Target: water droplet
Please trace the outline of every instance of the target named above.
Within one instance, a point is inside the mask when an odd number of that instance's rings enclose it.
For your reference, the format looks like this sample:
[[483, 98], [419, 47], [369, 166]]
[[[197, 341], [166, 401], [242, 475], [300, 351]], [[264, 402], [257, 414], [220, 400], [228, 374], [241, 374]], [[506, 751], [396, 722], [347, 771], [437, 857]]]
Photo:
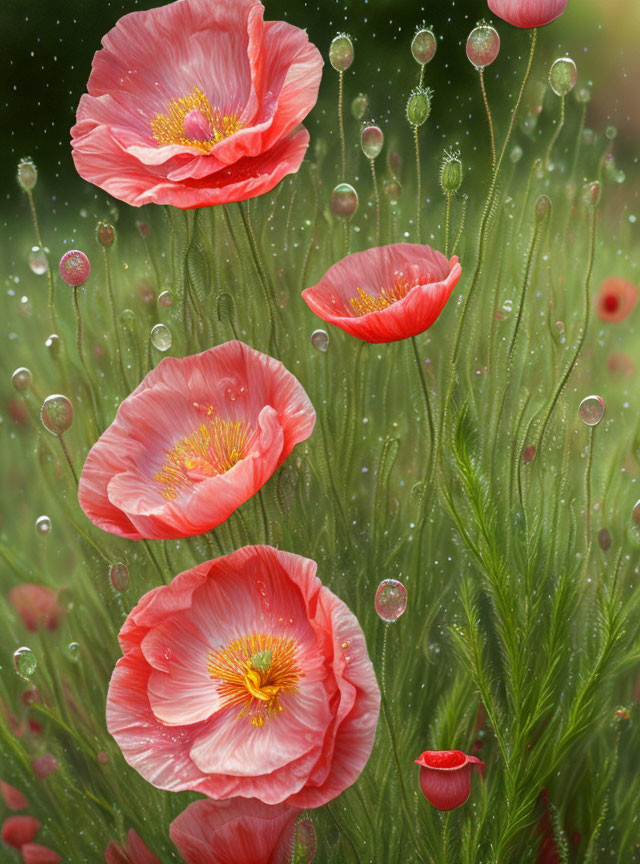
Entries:
[[29, 255], [29, 266], [32, 272], [36, 275], [42, 275], [47, 272], [48, 264], [47, 254], [49, 250], [45, 247], [33, 246]]
[[552, 65], [549, 74], [549, 81], [551, 88], [556, 95], [561, 96], [566, 96], [575, 87], [577, 80], [577, 68], [575, 62], [571, 59], [567, 57], [557, 59]]
[[29, 647], [24, 646], [19, 648], [14, 652], [13, 657], [14, 666], [17, 673], [23, 679], [28, 680], [34, 675], [37, 669], [37, 660], [35, 654]]
[[167, 307], [172, 306], [173, 302], [173, 296], [170, 290], [165, 290], [159, 294], [158, 298], [158, 302], [160, 306]]
[[69, 655], [73, 661], [77, 662], [80, 656], [80, 644], [74, 641], [68, 644], [68, 651]]
[[346, 183], [341, 183], [336, 186], [333, 191], [331, 197], [330, 208], [332, 213], [340, 218], [347, 219], [354, 215], [358, 207], [358, 196], [354, 187]]
[[64, 282], [71, 286], [76, 287], [82, 285], [87, 282], [91, 271], [90, 261], [84, 252], [77, 250], [70, 250], [63, 255], [59, 264], [59, 270], [60, 276]]
[[311, 343], [314, 348], [322, 352], [326, 352], [329, 345], [329, 335], [324, 329], [316, 329], [311, 336]]
[[60, 337], [56, 334], [50, 334], [50, 335], [45, 342], [45, 346], [49, 351], [53, 357], [58, 357], [60, 350]]
[[380, 153], [383, 147], [384, 137], [382, 130], [377, 125], [368, 125], [362, 130], [361, 137], [361, 145], [363, 153], [367, 159], [375, 159]]
[[150, 338], [152, 343], [156, 349], [162, 352], [168, 351], [172, 344], [172, 336], [170, 331], [166, 325], [162, 324], [156, 324], [151, 331]]
[[329, 58], [331, 64], [336, 71], [345, 72], [351, 65], [354, 58], [354, 48], [352, 40], [350, 36], [344, 33], [336, 36], [332, 41], [329, 50]]
[[593, 427], [599, 424], [604, 416], [605, 412], [605, 404], [603, 399], [599, 396], [595, 395], [591, 395], [581, 401], [578, 412], [581, 420], [585, 425]]
[[52, 527], [50, 518], [46, 515], [41, 515], [43, 516], [38, 517], [35, 523], [35, 527], [37, 532], [41, 535], [48, 535], [50, 532]]
[[110, 566], [109, 576], [113, 587], [117, 592], [126, 591], [130, 586], [130, 576], [127, 566], [123, 563], [117, 563]]
[[135, 332], [136, 318], [135, 313], [130, 309], [124, 309], [120, 314], [119, 318], [123, 329], [129, 332]]
[[400, 582], [394, 579], [385, 579], [378, 586], [375, 597], [375, 608], [377, 613], [383, 621], [390, 623], [395, 621], [404, 613], [407, 603], [407, 591], [404, 585]]
[[493, 63], [496, 59], [500, 50], [500, 38], [496, 29], [489, 25], [480, 25], [473, 29], [468, 38], [466, 46], [466, 53], [469, 60], [477, 69], [482, 69]]
[[437, 41], [435, 35], [431, 29], [427, 28], [420, 28], [414, 35], [411, 45], [411, 52], [416, 62], [421, 65], [425, 65], [433, 59], [437, 49]]
[[598, 541], [600, 546], [603, 551], [607, 551], [611, 546], [612, 541], [610, 533], [606, 528], [602, 528], [598, 534]]
[[31, 386], [32, 380], [32, 375], [29, 369], [25, 367], [19, 367], [12, 373], [12, 382], [15, 389], [21, 392], [26, 390]]
[[66, 396], [59, 394], [55, 394], [49, 396], [45, 399], [41, 408], [41, 419], [44, 426], [54, 435], [59, 435], [68, 430], [72, 423], [73, 419], [73, 407], [70, 401]]

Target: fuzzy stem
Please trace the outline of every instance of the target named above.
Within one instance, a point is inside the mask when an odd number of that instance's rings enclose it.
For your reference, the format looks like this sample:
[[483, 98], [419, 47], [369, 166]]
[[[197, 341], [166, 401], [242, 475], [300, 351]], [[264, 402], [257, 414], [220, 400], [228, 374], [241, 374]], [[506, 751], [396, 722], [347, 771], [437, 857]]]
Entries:
[[116, 357], [122, 383], [127, 394], [130, 388], [127, 379], [122, 358], [122, 351], [119, 330], [116, 313], [112, 284], [109, 254], [107, 248], [103, 247], [108, 298], [111, 314], [115, 339]]
[[374, 190], [374, 194], [376, 206], [376, 232], [377, 244], [381, 246], [381, 209], [379, 191], [375, 167], [375, 159], [369, 159], [370, 164]]
[[550, 161], [553, 148], [555, 145], [565, 124], [565, 96], [560, 96], [560, 118], [553, 135], [550, 141], [546, 152], [545, 161], [545, 167], [546, 171], [550, 171]]
[[73, 302], [76, 319], [76, 343], [78, 355], [86, 376], [90, 395], [90, 404], [94, 422], [97, 430], [99, 431], [101, 427], [98, 417], [95, 392], [93, 380], [84, 356], [83, 335], [83, 327], [78, 295], [79, 290], [79, 286], [73, 286]]
[[483, 67], [478, 69], [482, 95], [488, 121], [491, 147], [492, 157], [492, 169], [495, 170], [497, 157], [495, 135], [493, 121], [487, 95], [484, 77], [484, 71]]
[[[58, 324], [55, 312], [54, 282], [48, 256], [45, 252], [47, 263], [48, 299], [48, 309], [51, 327], [54, 333], [58, 333]], [[39, 248], [43, 251], [43, 246], [34, 198], [31, 190], [26, 190], [28, 198], [35, 237]]]
[[344, 129], [343, 115], [344, 83], [343, 84], [344, 73], [340, 69], [339, 74], [338, 99], [338, 113], [339, 133], [341, 148], [341, 181], [346, 182], [346, 143]]
[[419, 143], [418, 126], [414, 124], [413, 128], [414, 144], [415, 142], [416, 165], [416, 228], [417, 242], [421, 243], [421, 208], [422, 200], [421, 177], [420, 152]]

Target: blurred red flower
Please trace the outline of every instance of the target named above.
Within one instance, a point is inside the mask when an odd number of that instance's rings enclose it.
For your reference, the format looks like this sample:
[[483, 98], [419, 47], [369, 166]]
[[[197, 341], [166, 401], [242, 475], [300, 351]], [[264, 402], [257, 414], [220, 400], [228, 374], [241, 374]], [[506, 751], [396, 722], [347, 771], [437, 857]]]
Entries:
[[465, 803], [469, 796], [471, 785], [471, 774], [474, 767], [478, 768], [483, 775], [486, 764], [476, 757], [467, 755], [457, 750], [446, 750], [444, 751], [424, 751], [415, 762], [420, 766], [419, 780], [422, 792], [429, 802], [435, 807], [440, 810], [446, 811], [454, 809]]
[[638, 299], [638, 290], [635, 285], [619, 277], [609, 277], [603, 281], [595, 302], [598, 316], [604, 321], [616, 323], [625, 319], [633, 311]]
[[493, 13], [509, 23], [520, 28], [535, 28], [549, 24], [563, 14], [566, 9], [568, 0], [488, 0], [489, 8]]
[[153, 854], [135, 831], [131, 829], [128, 834], [124, 847], [113, 840], [106, 848], [104, 857], [106, 864], [162, 864], [158, 858]]
[[58, 601], [58, 592], [44, 585], [26, 583], [13, 587], [9, 593], [9, 600], [15, 611], [20, 617], [27, 630], [34, 632], [41, 628], [52, 630], [56, 629], [64, 612]]

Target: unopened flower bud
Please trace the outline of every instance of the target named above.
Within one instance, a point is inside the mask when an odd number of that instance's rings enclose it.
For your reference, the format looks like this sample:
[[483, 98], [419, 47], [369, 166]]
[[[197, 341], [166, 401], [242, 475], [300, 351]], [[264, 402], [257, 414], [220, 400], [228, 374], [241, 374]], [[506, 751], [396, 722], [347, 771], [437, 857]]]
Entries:
[[330, 208], [332, 213], [340, 218], [348, 219], [355, 213], [358, 207], [358, 196], [354, 187], [346, 183], [341, 183], [336, 186], [333, 191], [331, 197]]
[[445, 152], [440, 173], [440, 180], [442, 188], [445, 193], [455, 192], [459, 189], [462, 182], [462, 165], [459, 152], [451, 153]]
[[55, 394], [49, 396], [45, 399], [41, 408], [41, 419], [43, 424], [48, 431], [55, 435], [59, 435], [68, 430], [72, 423], [73, 417], [73, 408], [71, 402], [66, 396], [59, 394]]
[[27, 367], [19, 367], [12, 373], [12, 384], [17, 391], [22, 392], [28, 390], [32, 382], [32, 374]]
[[433, 91], [429, 89], [418, 88], [411, 93], [408, 101], [406, 112], [409, 123], [414, 127], [418, 127], [424, 124], [428, 118], [431, 110], [431, 100]]
[[496, 59], [500, 50], [500, 38], [496, 28], [486, 24], [481, 24], [472, 30], [468, 38], [466, 45], [466, 53], [469, 60], [477, 69], [482, 69], [492, 64]]
[[351, 104], [351, 111], [354, 118], [359, 121], [363, 119], [368, 110], [369, 102], [367, 95], [363, 93], [359, 93], [353, 100]]
[[577, 81], [577, 68], [575, 62], [571, 59], [567, 57], [557, 59], [552, 65], [549, 74], [549, 81], [551, 88], [555, 94], [561, 97], [565, 96], [574, 89]]
[[336, 71], [343, 72], [347, 70], [352, 64], [354, 57], [354, 48], [352, 39], [349, 34], [339, 34], [332, 40], [329, 51], [329, 59], [331, 64]]
[[59, 264], [59, 270], [60, 276], [64, 282], [71, 286], [76, 287], [82, 285], [87, 282], [91, 269], [89, 260], [85, 253], [78, 250], [70, 250], [63, 255]]
[[433, 58], [437, 49], [437, 41], [435, 35], [431, 29], [426, 27], [418, 29], [413, 38], [411, 45], [411, 51], [416, 62], [423, 66], [430, 62]]
[[20, 160], [17, 171], [17, 181], [21, 188], [26, 192], [33, 190], [36, 184], [38, 177], [37, 169], [31, 158], [24, 158]]
[[115, 228], [108, 222], [104, 220], [98, 222], [96, 229], [96, 237], [99, 244], [106, 248], [108, 248], [112, 246], [115, 240]]
[[540, 222], [546, 218], [550, 212], [552, 204], [550, 198], [545, 194], [541, 194], [538, 198], [535, 204], [534, 212], [536, 221]]
[[373, 125], [369, 125], [362, 130], [361, 137], [361, 145], [363, 153], [367, 159], [375, 159], [380, 153], [383, 146], [384, 136], [382, 130], [377, 126]]

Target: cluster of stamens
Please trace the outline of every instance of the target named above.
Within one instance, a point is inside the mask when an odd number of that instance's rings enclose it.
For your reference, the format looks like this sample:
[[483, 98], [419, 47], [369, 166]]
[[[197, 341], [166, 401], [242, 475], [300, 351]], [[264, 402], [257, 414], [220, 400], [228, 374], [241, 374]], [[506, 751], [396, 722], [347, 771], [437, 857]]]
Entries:
[[357, 288], [357, 296], [350, 298], [350, 303], [356, 316], [360, 316], [385, 309], [402, 299], [407, 295], [413, 286], [411, 282], [400, 272], [395, 272], [392, 286], [382, 288], [378, 295], [369, 294], [360, 287]]
[[159, 146], [177, 144], [194, 147], [208, 153], [218, 142], [234, 134], [244, 126], [236, 113], [222, 114], [213, 107], [200, 88], [195, 87], [189, 94], [170, 103], [165, 113], [158, 113], [151, 122], [152, 135]]

